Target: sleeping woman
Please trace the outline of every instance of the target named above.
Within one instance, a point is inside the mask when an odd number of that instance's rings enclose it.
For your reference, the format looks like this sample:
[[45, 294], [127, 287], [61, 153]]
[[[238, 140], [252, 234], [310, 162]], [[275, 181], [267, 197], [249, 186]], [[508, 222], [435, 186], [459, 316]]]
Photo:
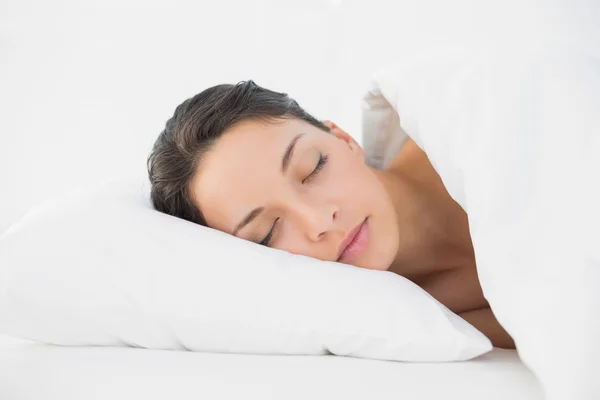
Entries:
[[411, 140], [406, 141], [390, 165], [381, 170], [367, 166], [362, 147], [347, 133], [332, 122], [316, 120], [284, 93], [274, 92], [247, 81], [232, 85], [218, 85], [205, 90], [179, 105], [156, 141], [147, 163], [151, 186], [151, 200], [156, 210], [181, 218], [266, 246], [327, 261], [335, 261], [362, 268], [390, 271], [411, 280], [487, 336], [496, 347], [514, 348], [513, 340], [495, 319], [479, 283], [466, 213], [449, 195], [425, 153]]

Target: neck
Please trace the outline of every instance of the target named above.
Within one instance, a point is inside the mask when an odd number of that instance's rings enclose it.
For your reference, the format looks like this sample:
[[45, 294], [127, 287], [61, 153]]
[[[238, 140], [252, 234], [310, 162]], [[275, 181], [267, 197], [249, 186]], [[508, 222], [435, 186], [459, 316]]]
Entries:
[[462, 209], [447, 193], [437, 173], [424, 179], [422, 174], [417, 180], [411, 175], [396, 171], [385, 170], [376, 172], [389, 194], [395, 208], [396, 219], [400, 232], [400, 241], [399, 250], [389, 270], [414, 280], [436, 272], [454, 269], [473, 263], [474, 258], [466, 214]]

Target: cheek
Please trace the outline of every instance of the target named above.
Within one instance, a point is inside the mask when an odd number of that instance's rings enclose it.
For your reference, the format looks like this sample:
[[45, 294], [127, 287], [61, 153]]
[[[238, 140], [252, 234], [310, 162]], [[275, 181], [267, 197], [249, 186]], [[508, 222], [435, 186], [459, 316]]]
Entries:
[[325, 184], [328, 188], [335, 190], [347, 200], [351, 197], [355, 199], [369, 198], [374, 194], [373, 190], [377, 189], [373, 181], [374, 177], [365, 164], [360, 162], [360, 160], [351, 154], [345, 154], [334, 161], [327, 180]]

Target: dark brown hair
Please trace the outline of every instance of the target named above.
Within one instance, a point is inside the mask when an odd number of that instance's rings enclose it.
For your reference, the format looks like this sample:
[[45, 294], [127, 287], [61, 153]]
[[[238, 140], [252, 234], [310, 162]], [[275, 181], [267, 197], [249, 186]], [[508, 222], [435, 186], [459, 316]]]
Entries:
[[203, 158], [221, 136], [236, 123], [247, 120], [257, 120], [268, 122], [291, 118], [296, 118], [329, 132], [329, 128], [309, 114], [285, 93], [279, 93], [261, 87], [250, 80], [240, 82], [236, 85], [224, 84], [211, 87], [186, 100], [176, 108], [174, 114], [166, 123], [165, 129], [160, 133], [147, 160], [147, 168], [151, 186], [151, 200], [155, 210], [206, 226], [202, 212], [194, 205], [189, 188], [191, 182]]

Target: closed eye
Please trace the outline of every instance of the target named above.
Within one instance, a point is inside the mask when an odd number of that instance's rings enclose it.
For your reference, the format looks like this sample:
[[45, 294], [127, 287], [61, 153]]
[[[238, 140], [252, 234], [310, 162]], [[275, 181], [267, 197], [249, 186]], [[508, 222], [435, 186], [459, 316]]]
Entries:
[[311, 174], [306, 177], [302, 182], [303, 184], [310, 181], [315, 178], [325, 165], [328, 161], [328, 155], [323, 155], [321, 152], [319, 155], [319, 159], [315, 168], [311, 173]]
[[259, 244], [265, 246], [269, 247], [272, 238], [275, 232], [277, 227], [277, 223], [279, 219], [280, 218], [277, 218], [274, 223], [270, 231], [267, 235]]

